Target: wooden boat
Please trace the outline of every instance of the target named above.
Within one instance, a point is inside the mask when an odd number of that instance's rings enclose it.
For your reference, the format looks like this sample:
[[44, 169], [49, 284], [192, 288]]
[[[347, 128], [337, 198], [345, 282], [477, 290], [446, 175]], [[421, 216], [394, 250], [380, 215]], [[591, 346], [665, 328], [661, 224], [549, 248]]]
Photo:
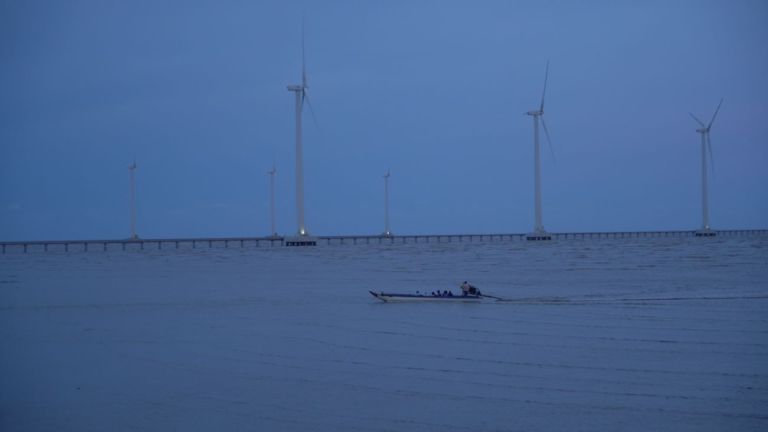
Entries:
[[377, 292], [369, 291], [371, 295], [380, 300], [386, 302], [423, 302], [427, 301], [432, 302], [475, 302], [482, 301], [485, 296], [480, 294], [470, 295], [444, 295], [418, 294], [406, 294]]

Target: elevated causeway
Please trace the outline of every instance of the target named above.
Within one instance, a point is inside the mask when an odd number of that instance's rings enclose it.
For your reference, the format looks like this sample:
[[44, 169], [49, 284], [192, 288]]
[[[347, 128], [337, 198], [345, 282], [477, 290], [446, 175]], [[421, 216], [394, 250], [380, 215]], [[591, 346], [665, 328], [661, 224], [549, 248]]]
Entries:
[[[237, 247], [282, 247], [288, 245], [292, 237], [205, 237], [201, 238], [150, 238], [128, 239], [86, 240], [5, 241], [0, 241], [0, 248], [3, 254], [8, 252], [59, 251], [131, 250], [192, 248]], [[375, 235], [358, 235], [316, 236], [317, 245], [408, 244], [429, 243], [526, 241], [527, 234], [517, 233], [500, 234], [463, 234], [395, 235], [391, 236]], [[582, 232], [548, 233], [554, 240], [651, 238], [674, 237], [696, 237], [697, 230], [688, 231], [638, 231], [616, 232]], [[749, 230], [717, 230], [717, 237], [757, 236], [768, 236], [768, 229], [753, 229]]]

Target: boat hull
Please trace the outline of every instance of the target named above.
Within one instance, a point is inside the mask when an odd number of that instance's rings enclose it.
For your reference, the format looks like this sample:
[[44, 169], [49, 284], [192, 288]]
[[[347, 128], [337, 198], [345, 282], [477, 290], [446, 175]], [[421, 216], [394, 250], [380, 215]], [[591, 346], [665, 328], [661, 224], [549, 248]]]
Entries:
[[456, 296], [438, 296], [415, 294], [404, 294], [386, 293], [369, 291], [372, 296], [384, 302], [475, 302], [482, 301], [483, 297], [478, 295]]

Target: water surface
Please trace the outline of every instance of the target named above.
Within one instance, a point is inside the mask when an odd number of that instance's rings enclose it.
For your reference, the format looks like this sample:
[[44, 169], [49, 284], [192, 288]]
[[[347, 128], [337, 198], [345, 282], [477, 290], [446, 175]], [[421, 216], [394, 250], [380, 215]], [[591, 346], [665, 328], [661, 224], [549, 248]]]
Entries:
[[[0, 425], [3, 430], [370, 430], [374, 431], [625, 430], [767, 430], [768, 422], [768, 238], [679, 238], [557, 241], [543, 244], [513, 242], [322, 246], [307, 249], [255, 248], [13, 253], [0, 256]], [[476, 304], [384, 304], [370, 297], [367, 290], [407, 292], [455, 289], [466, 279], [490, 294], [513, 301]]]

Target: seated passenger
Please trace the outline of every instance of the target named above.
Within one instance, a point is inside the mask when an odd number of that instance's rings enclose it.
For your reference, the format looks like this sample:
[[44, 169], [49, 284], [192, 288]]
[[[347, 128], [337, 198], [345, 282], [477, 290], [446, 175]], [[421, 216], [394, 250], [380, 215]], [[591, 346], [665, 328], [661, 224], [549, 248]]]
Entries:
[[466, 297], [469, 293], [471, 286], [467, 281], [464, 281], [461, 285], [460, 287], [462, 291], [462, 295]]

